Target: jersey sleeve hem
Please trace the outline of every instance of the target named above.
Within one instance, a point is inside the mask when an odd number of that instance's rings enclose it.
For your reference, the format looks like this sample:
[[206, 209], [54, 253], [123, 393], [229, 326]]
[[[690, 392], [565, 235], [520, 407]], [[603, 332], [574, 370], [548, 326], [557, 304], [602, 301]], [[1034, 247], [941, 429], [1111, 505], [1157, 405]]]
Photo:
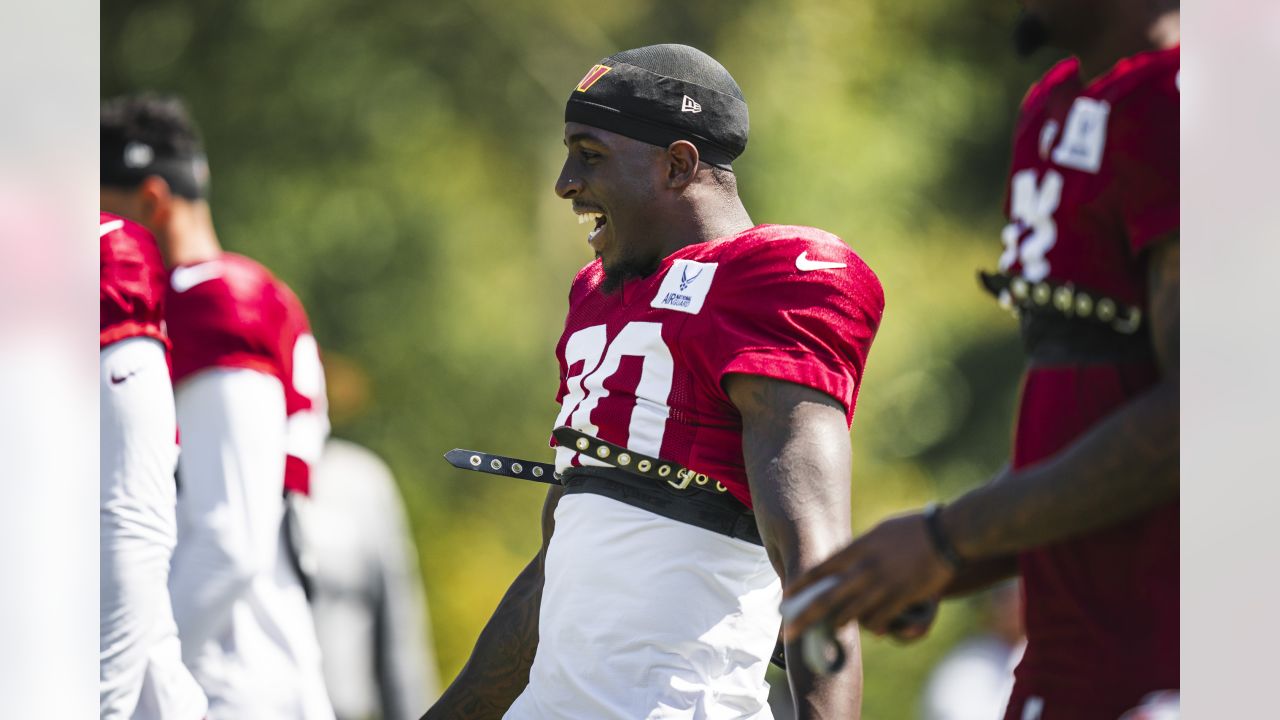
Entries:
[[170, 347], [168, 339], [154, 324], [135, 321], [126, 321], [100, 329], [100, 349], [119, 341], [134, 337], [146, 337], [154, 339], [162, 343], [167, 349]]
[[257, 371], [273, 377], [278, 377], [277, 369], [271, 361], [255, 354], [241, 352], [237, 352], [214, 358], [174, 378], [175, 384], [193, 376], [205, 370], [218, 368], [233, 369], [244, 369]]
[[853, 412], [852, 391], [855, 381], [848, 374], [832, 370], [813, 353], [780, 352], [776, 350], [759, 348], [742, 350], [734, 355], [720, 372], [717, 380], [722, 386], [725, 375], [736, 373], [762, 376], [802, 385], [824, 393], [841, 403], [845, 410], [846, 424], [851, 425]]

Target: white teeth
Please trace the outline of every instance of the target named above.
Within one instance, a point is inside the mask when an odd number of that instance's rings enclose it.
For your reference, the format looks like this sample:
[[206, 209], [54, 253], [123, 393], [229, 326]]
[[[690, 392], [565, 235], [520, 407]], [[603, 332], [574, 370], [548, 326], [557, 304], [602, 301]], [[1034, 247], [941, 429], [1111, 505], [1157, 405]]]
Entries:
[[579, 224], [593, 223], [603, 216], [603, 213], [595, 212], [585, 212], [577, 215]]

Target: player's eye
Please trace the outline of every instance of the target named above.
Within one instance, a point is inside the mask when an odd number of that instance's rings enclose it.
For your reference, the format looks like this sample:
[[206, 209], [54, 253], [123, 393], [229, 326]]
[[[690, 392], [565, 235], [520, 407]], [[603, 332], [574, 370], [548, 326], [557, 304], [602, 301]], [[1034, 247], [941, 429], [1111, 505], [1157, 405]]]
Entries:
[[579, 149], [580, 157], [586, 162], [593, 163], [599, 160], [603, 156], [599, 153], [585, 149]]

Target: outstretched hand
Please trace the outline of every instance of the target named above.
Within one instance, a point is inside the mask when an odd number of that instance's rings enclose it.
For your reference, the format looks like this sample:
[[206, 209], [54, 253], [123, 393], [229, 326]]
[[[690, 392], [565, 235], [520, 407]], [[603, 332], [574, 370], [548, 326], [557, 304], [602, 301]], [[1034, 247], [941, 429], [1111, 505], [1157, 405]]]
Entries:
[[783, 628], [786, 641], [800, 637], [807, 628], [829, 617], [836, 628], [855, 621], [879, 636], [890, 632], [900, 639], [916, 639], [927, 630], [928, 622], [903, 628], [891, 627], [891, 623], [911, 606], [923, 602], [932, 604], [955, 575], [954, 567], [937, 554], [930, 541], [923, 513], [913, 513], [884, 521], [842, 550], [802, 575], [785, 588], [784, 596], [791, 597], [823, 578], [831, 576], [839, 582], [818, 595]]

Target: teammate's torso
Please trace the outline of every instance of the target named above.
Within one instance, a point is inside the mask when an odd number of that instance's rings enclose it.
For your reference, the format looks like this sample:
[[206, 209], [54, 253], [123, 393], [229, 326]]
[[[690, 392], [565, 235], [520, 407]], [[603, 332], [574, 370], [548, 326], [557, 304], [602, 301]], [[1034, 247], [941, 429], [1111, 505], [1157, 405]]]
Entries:
[[318, 458], [328, 427], [325, 415], [324, 379], [317, 345], [311, 333], [306, 312], [293, 292], [259, 263], [238, 254], [224, 253], [214, 260], [174, 268], [169, 276], [165, 313], [172, 342], [172, 361], [175, 388], [187, 378], [203, 370], [216, 367], [250, 369], [276, 377], [282, 384], [290, 423], [285, 483], [287, 489], [306, 493], [309, 483], [309, 465]]
[[1000, 270], [1020, 275], [1033, 284], [1042, 280], [1075, 284], [1132, 305], [1144, 306], [1146, 293], [1145, 266], [1139, 255], [1151, 241], [1178, 225], [1178, 97], [1176, 85], [1179, 51], [1148, 52], [1120, 62], [1109, 73], [1086, 85], [1079, 77], [1075, 59], [1060, 62], [1028, 93], [1015, 130], [1012, 169], [1005, 203], [1009, 224], [1001, 235], [1006, 248], [999, 261]]
[[[884, 306], [879, 283], [864, 263], [838, 238], [817, 229], [787, 226], [759, 226], [735, 236], [683, 248], [669, 256], [651, 276], [626, 282], [615, 294], [605, 294], [599, 288], [605, 277], [598, 261], [583, 269], [573, 284], [565, 330], [556, 350], [562, 376], [558, 396], [562, 409], [555, 425], [568, 425], [639, 452], [681, 464], [723, 482], [735, 497], [751, 505], [741, 448], [742, 419], [722, 388], [723, 375], [735, 372], [767, 375], [815, 387], [845, 403], [850, 421], [866, 355]], [[557, 448], [557, 464], [561, 470], [571, 464], [595, 462], [567, 448]]]
[[[1028, 94], [1016, 129], [1001, 270], [1026, 280], [1031, 287], [1042, 281], [1088, 293], [1090, 303], [1070, 305], [1074, 323], [1086, 323], [1100, 296], [1146, 311], [1147, 284], [1144, 251], [1178, 227], [1178, 162], [1177, 49], [1131, 57], [1091, 84], [1081, 83], [1075, 61], [1060, 63]], [[1019, 693], [1044, 697], [1046, 717], [1114, 717], [1153, 689], [1178, 687], [1178, 531], [1176, 503], [1127, 523], [1023, 554], [1021, 565], [1027, 596], [1028, 649], [1018, 669]], [[1152, 361], [1120, 362], [1032, 362], [1024, 381], [1016, 431], [1013, 467], [1026, 467], [1056, 454], [1160, 378]]]
[[105, 212], [100, 214], [100, 348], [129, 337], [150, 337], [166, 343], [163, 316], [165, 273], [159, 250], [151, 234], [143, 227], [123, 218]]

